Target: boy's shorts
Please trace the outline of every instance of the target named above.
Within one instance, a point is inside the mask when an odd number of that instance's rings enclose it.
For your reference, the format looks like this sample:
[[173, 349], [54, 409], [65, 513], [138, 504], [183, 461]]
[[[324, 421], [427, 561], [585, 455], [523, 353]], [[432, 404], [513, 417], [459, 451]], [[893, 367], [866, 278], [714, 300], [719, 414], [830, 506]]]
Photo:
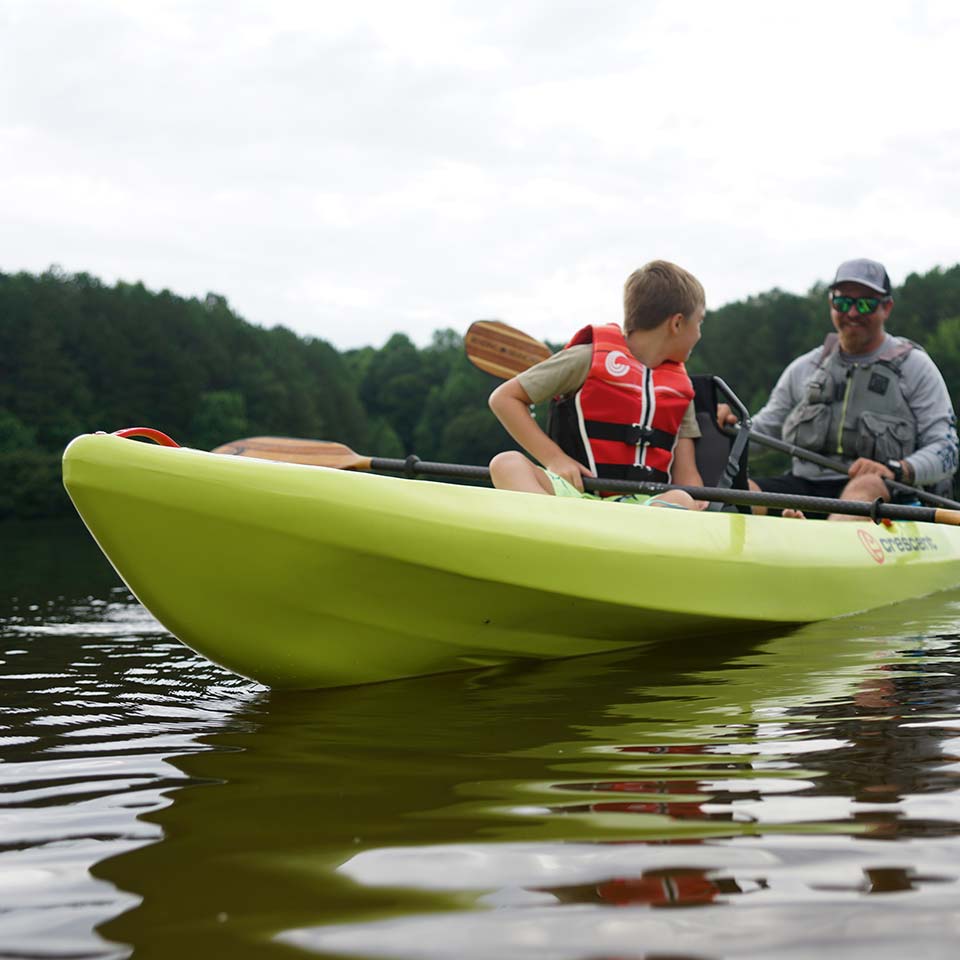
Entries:
[[575, 498], [611, 502], [628, 503], [638, 505], [649, 505], [655, 501], [657, 506], [681, 509], [686, 509], [678, 504], [667, 503], [660, 501], [655, 497], [642, 494], [633, 494], [614, 497], [603, 497], [586, 491], [581, 492], [564, 478], [545, 470], [547, 476], [551, 482], [554, 492], [557, 497]]

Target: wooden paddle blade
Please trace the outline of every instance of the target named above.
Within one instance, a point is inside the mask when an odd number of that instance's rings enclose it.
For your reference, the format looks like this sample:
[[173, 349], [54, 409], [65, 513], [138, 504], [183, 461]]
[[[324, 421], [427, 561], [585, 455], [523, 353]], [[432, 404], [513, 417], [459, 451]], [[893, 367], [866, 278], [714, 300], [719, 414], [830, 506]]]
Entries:
[[500, 321], [480, 320], [471, 324], [465, 336], [464, 344], [467, 355], [471, 362], [480, 369], [502, 379], [509, 379], [550, 356], [552, 352], [545, 344]]
[[327, 467], [337, 469], [369, 470], [371, 458], [361, 456], [342, 443], [282, 437], [253, 437], [233, 441], [215, 448], [212, 452], [217, 454], [232, 455], [276, 461]]

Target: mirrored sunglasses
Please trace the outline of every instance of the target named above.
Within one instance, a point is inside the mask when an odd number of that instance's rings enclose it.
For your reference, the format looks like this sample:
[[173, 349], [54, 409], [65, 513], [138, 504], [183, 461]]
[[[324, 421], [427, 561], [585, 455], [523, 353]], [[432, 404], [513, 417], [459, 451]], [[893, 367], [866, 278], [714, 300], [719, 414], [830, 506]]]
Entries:
[[872, 313], [878, 308], [880, 304], [888, 302], [889, 298], [859, 297], [852, 297], [840, 295], [832, 295], [831, 301], [835, 309], [839, 312], [845, 314], [855, 305], [858, 315], [867, 315]]

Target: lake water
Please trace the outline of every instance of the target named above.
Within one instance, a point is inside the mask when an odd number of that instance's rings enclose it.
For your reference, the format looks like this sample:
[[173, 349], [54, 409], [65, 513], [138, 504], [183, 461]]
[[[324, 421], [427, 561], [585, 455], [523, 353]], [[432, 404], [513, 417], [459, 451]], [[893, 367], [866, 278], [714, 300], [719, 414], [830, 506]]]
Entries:
[[278, 694], [221, 669], [179, 644], [131, 599], [77, 523], [0, 529], [0, 957], [281, 958], [319, 956], [456, 960], [601, 960], [605, 958], [954, 958], [960, 950], [960, 661], [960, 592], [769, 637], [712, 642], [318, 692]]

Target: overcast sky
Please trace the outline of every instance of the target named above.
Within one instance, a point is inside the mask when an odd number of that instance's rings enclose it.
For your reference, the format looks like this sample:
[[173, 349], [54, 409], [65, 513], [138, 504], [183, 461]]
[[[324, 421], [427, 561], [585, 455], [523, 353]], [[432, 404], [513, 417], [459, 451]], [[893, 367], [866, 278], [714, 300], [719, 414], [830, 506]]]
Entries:
[[802, 293], [850, 256], [883, 259], [893, 280], [960, 261], [960, 5], [950, 2], [756, 2], [752, 0], [429, 2], [250, 0], [0, 0], [0, 272], [42, 271], [50, 265], [195, 297], [217, 291], [250, 322], [322, 337], [340, 348], [380, 343], [399, 330], [426, 344], [432, 331], [495, 316], [546, 339], [561, 340], [583, 323], [619, 320], [622, 282], [632, 269], [653, 258], [674, 259], [704, 281], [710, 308], [775, 287]]

